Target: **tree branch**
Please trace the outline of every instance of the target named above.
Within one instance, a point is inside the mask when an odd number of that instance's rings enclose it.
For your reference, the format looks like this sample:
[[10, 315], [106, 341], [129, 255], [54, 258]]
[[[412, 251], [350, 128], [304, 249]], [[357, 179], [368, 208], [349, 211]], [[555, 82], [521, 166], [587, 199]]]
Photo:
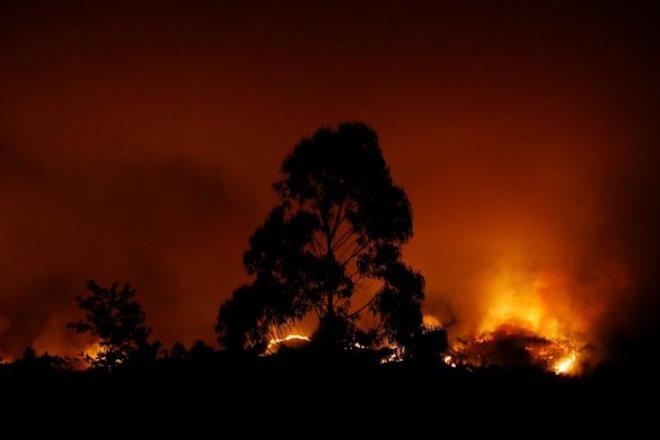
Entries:
[[350, 238], [355, 235], [355, 234], [352, 228], [349, 228], [344, 234], [343, 233], [339, 239], [338, 239], [333, 247], [333, 251], [336, 251], [349, 241]]
[[313, 237], [313, 242], [318, 253], [317, 257], [325, 253], [324, 251], [324, 247], [323, 246], [316, 237]]
[[358, 255], [359, 255], [360, 252], [366, 248], [366, 245], [362, 244], [364, 245], [358, 245], [348, 258], [341, 262], [341, 265], [345, 267], [348, 263], [349, 262]]
[[338, 206], [337, 211], [335, 218], [335, 222], [330, 232], [330, 240], [332, 241], [339, 227], [339, 226], [343, 221], [343, 217], [342, 213], [344, 208], [344, 203], [346, 203], [342, 201], [340, 205]]
[[354, 316], [361, 312], [361, 311], [365, 309], [371, 304], [372, 304], [375, 299], [378, 295], [378, 293], [375, 293], [370, 300], [362, 306], [350, 314], [350, 316]]
[[350, 298], [350, 297], [346, 298], [341, 298], [336, 304], [335, 302], [336, 308], [339, 308], [345, 305], [349, 302]]

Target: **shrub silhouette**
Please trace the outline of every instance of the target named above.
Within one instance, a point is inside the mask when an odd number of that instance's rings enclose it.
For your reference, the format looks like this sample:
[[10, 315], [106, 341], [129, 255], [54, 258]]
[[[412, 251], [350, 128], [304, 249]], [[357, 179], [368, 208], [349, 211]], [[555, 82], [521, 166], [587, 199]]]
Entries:
[[144, 325], [145, 315], [139, 303], [134, 300], [136, 292], [127, 284], [119, 291], [117, 281], [108, 289], [100, 286], [93, 280], [89, 280], [87, 288], [90, 292], [89, 296], [76, 298], [79, 308], [85, 311], [85, 318], [81, 321], [69, 323], [69, 327], [74, 329], [79, 333], [89, 333], [97, 338], [101, 348], [96, 356], [88, 359], [94, 367], [100, 367], [111, 371], [121, 365], [130, 365], [155, 359], [160, 342], [151, 343], [147, 340], [152, 330]]

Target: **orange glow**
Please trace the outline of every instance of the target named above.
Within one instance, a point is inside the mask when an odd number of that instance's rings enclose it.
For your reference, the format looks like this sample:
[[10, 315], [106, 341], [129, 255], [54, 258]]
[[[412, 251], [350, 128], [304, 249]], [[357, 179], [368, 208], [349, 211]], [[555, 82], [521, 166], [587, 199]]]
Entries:
[[553, 368], [556, 374], [561, 375], [571, 374], [575, 368], [575, 364], [577, 357], [577, 353], [573, 352], [567, 357], [563, 358], [556, 362]]
[[83, 357], [92, 359], [92, 360], [96, 359], [102, 353], [104, 349], [101, 345], [99, 341], [97, 341], [92, 343], [85, 346], [82, 352]]
[[380, 360], [380, 364], [394, 363], [398, 362], [402, 362], [404, 358], [405, 352], [404, 348], [394, 345], [390, 346], [392, 352], [388, 356]]
[[423, 315], [423, 326], [428, 329], [435, 329], [442, 328], [442, 325], [439, 319], [432, 315]]
[[471, 336], [454, 338], [451, 350], [452, 355], [445, 356], [444, 361], [449, 365], [457, 363], [472, 366], [498, 365], [505, 366], [535, 366], [557, 374], [574, 375], [583, 373], [579, 360], [581, 349], [590, 343], [591, 315], [581, 310], [571, 308], [570, 291], [562, 277], [546, 273], [536, 274], [503, 266], [494, 276], [487, 277], [483, 285], [483, 314]]
[[92, 367], [93, 362], [97, 360], [99, 356], [103, 353], [105, 349], [100, 343], [100, 341], [95, 341], [84, 346], [84, 347], [80, 352], [78, 357], [73, 361], [72, 365], [73, 369], [82, 370]]
[[[535, 333], [551, 339], [562, 339], [567, 337], [565, 330], [570, 326], [569, 316], [559, 316], [552, 311], [548, 303], [552, 299], [545, 299], [544, 294], [547, 290], [550, 281], [545, 277], [541, 276], [532, 277], [522, 272], [509, 269], [504, 269], [490, 281], [489, 292], [485, 295], [489, 302], [485, 316], [478, 329], [478, 333], [488, 333], [503, 325], [516, 325]], [[554, 296], [561, 292], [550, 292]]]
[[272, 338], [269, 342], [266, 350], [266, 354], [271, 354], [275, 352], [279, 346], [284, 345], [288, 343], [301, 343], [310, 342], [311, 340], [310, 338], [304, 335], [298, 334], [289, 334], [282, 338]]
[[[575, 351], [571, 372], [582, 370], [586, 346], [607, 347], [622, 334], [646, 331], [639, 317], [656, 298], [657, 270], [659, 164], [657, 48], [660, 38], [644, 8], [619, 5], [589, 9], [581, 2], [563, 2], [560, 8], [534, 1], [512, 11], [495, 1], [482, 8], [469, 2], [427, 2], [411, 7], [405, 2], [387, 2], [387, 7], [339, 7], [333, 2], [308, 2], [309, 8], [288, 1], [257, 8], [238, 8], [222, 2], [202, 2], [205, 7], [182, 9], [171, 1], [152, 9], [126, 2], [106, 8], [41, 8], [13, 1], [10, 13], [0, 13], [0, 54], [7, 59], [0, 72], [0, 206], [6, 215], [0, 216], [0, 350], [4, 359], [20, 358], [26, 346], [67, 357], [91, 349], [65, 325], [80, 317], [72, 297], [84, 293], [84, 281], [93, 276], [105, 285], [118, 278], [134, 284], [155, 338], [168, 347], [178, 341], [189, 347], [198, 339], [214, 345], [218, 307], [245, 278], [241, 262], [249, 237], [273, 205], [272, 185], [284, 157], [298, 140], [319, 127], [351, 119], [367, 121], [376, 130], [395, 183], [404, 187], [413, 208], [414, 237], [404, 249], [405, 260], [427, 279], [424, 306], [424, 325], [446, 327], [455, 351], [464, 346], [489, 344], [514, 331], [543, 338], [562, 346], [546, 356], [547, 369]], [[630, 287], [622, 288], [619, 264], [630, 272]], [[460, 364], [465, 356], [452, 353], [453, 362]], [[312, 335], [312, 325], [295, 332]]]

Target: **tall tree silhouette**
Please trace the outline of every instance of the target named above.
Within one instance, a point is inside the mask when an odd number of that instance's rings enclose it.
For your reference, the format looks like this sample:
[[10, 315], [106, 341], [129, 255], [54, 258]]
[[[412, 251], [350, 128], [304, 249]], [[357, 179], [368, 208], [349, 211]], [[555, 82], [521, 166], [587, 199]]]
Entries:
[[136, 292], [126, 283], [120, 291], [118, 282], [113, 283], [109, 289], [100, 286], [93, 280], [89, 280], [87, 287], [90, 292], [89, 296], [76, 298], [79, 307], [86, 312], [84, 320], [70, 323], [69, 327], [74, 329], [79, 333], [89, 333], [97, 338], [101, 348], [96, 356], [90, 359], [93, 366], [112, 370], [119, 365], [128, 365], [142, 361], [153, 360], [159, 347], [159, 342], [151, 343], [147, 340], [152, 330], [144, 325], [145, 315], [139, 303], [134, 300]]
[[314, 342], [328, 346], [348, 348], [358, 339], [364, 340], [364, 334], [356, 325], [362, 313], [371, 312], [379, 324], [370, 331], [374, 334], [408, 347], [421, 330], [420, 304], [423, 299], [424, 278], [401, 261], [401, 246], [412, 237], [412, 216], [410, 203], [402, 187], [394, 185], [374, 130], [362, 123], [344, 123], [335, 128], [321, 128], [310, 137], [302, 139], [285, 159], [281, 167], [282, 178], [273, 185], [280, 200], [251, 238], [243, 259], [245, 270], [255, 278], [251, 284], [239, 287], [220, 309], [216, 329], [220, 341], [227, 349], [240, 350], [246, 349], [263, 350], [270, 333], [315, 311], [320, 321], [313, 338]]

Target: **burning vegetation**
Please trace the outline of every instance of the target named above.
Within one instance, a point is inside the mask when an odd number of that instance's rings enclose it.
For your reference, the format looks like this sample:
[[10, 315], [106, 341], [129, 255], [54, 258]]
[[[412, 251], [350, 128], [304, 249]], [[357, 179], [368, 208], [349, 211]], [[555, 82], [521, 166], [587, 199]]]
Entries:
[[[423, 315], [423, 328], [425, 333], [441, 330], [450, 333], [447, 350], [438, 355], [449, 367], [473, 369], [494, 366], [505, 368], [534, 368], [560, 375], [575, 376], [587, 373], [599, 362], [599, 353], [590, 339], [591, 322], [597, 314], [571, 302], [570, 285], [564, 277], [546, 273], [538, 275], [502, 267], [498, 272], [483, 281], [481, 296], [483, 303], [474, 307], [482, 312], [474, 321], [471, 331], [463, 331], [467, 326], [447, 325], [448, 319], [430, 314]], [[273, 337], [269, 342], [265, 354], [274, 354], [282, 347], [299, 348], [311, 341], [301, 330]], [[390, 341], [385, 340], [373, 347], [382, 354], [381, 363], [399, 362], [405, 358], [405, 349]]]
[[295, 348], [309, 343], [312, 340], [307, 336], [299, 334], [289, 334], [281, 338], [273, 338], [269, 340], [266, 350], [263, 354], [266, 355], [277, 353], [282, 346], [290, 347]]
[[471, 339], [458, 339], [453, 345], [449, 353], [445, 358], [445, 362], [452, 365], [463, 365], [471, 367], [482, 367], [494, 365], [506, 367], [536, 367], [559, 374], [579, 374], [578, 357], [579, 350], [571, 340], [553, 340], [534, 333], [526, 328], [513, 325], [504, 325], [491, 332], [481, 334]]
[[570, 295], [570, 284], [562, 277], [548, 274], [530, 275], [521, 271], [504, 269], [484, 283], [482, 314], [471, 331], [455, 334], [451, 341], [450, 348], [444, 358], [445, 363], [452, 366], [462, 365], [471, 368], [497, 366], [509, 368], [526, 367], [538, 368], [560, 375], [579, 375], [588, 372], [598, 361], [599, 354], [589, 337], [592, 322], [597, 315], [596, 311], [575, 304]]
[[[580, 375], [598, 358], [590, 341], [599, 341], [593, 330], [613, 289], [625, 285], [627, 273], [614, 265], [589, 265], [572, 268], [571, 262], [539, 256], [547, 246], [536, 246], [534, 253], [524, 251], [519, 255], [513, 239], [485, 261], [495, 262], [494, 271], [482, 275], [481, 267], [450, 291], [444, 296], [455, 306], [457, 319], [421, 314], [427, 289], [424, 276], [405, 261], [403, 247], [412, 239], [412, 206], [403, 188], [394, 184], [375, 131], [366, 124], [353, 122], [319, 130], [300, 140], [282, 163], [280, 179], [273, 184], [279, 199], [262, 224], [257, 227], [243, 256], [243, 266], [251, 281], [238, 287], [220, 306], [215, 329], [220, 347], [230, 355], [266, 355], [278, 353], [283, 348], [299, 348], [313, 341], [315, 351], [333, 353], [369, 350], [380, 363], [401, 362], [409, 359], [439, 362], [468, 369], [496, 366], [508, 368], [531, 367], [562, 375]], [[80, 369], [99, 368], [109, 371], [162, 360], [161, 342], [151, 340], [151, 328], [145, 324], [146, 315], [129, 284], [103, 287], [90, 279], [87, 297], [76, 297], [84, 319], [69, 324], [69, 328], [91, 337], [93, 342], [83, 348], [79, 358]], [[198, 358], [213, 357], [213, 348], [198, 351]], [[184, 357], [185, 347], [169, 357]]]

